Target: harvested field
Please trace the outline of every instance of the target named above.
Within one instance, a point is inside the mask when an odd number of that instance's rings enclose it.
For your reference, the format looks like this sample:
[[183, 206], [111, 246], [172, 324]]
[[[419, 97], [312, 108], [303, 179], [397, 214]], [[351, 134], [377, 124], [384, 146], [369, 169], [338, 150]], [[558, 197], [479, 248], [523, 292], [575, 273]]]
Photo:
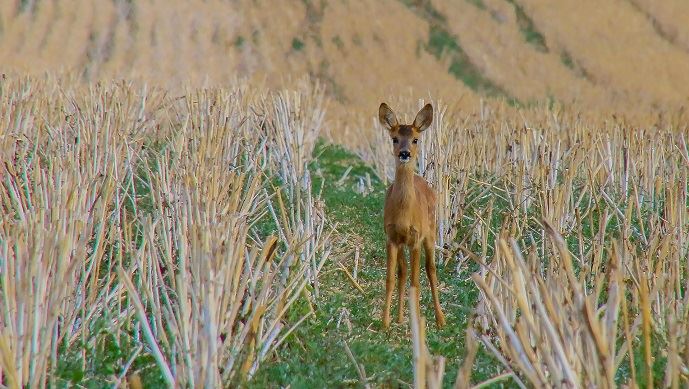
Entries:
[[[634, 1], [549, 3], [533, 0], [409, 1], [203, 1], [76, 1], [16, 0], [0, 5], [0, 387], [508, 387], [683, 387], [689, 385], [689, 157], [686, 105], [689, 94], [689, 54], [684, 3]], [[385, 100], [406, 124], [426, 102], [434, 104], [433, 124], [421, 137], [417, 170], [437, 192], [437, 257], [440, 297], [448, 326], [435, 328], [428, 281], [422, 276], [420, 305], [410, 299], [404, 323], [382, 329], [386, 252], [381, 215], [387, 187], [394, 179], [391, 141], [377, 121], [377, 106]]]

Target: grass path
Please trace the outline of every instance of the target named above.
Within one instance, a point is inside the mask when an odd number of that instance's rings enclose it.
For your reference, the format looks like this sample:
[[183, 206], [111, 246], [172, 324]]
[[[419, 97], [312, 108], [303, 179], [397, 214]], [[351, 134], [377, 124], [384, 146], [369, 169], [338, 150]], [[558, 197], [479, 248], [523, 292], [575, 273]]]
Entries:
[[[385, 263], [384, 234], [382, 226], [382, 215], [385, 187], [380, 181], [373, 179], [373, 191], [367, 195], [358, 194], [354, 189], [359, 177], [374, 173], [360, 159], [338, 146], [330, 145], [319, 145], [316, 151], [317, 157], [311, 167], [315, 188], [319, 188], [323, 182], [323, 197], [329, 216], [338, 226], [338, 235], [346, 237], [351, 244], [359, 244], [361, 260], [359, 264], [358, 280], [364, 291], [358, 291], [334, 262], [327, 265], [321, 277], [320, 296], [313, 316], [298, 328], [279, 352], [265, 361], [252, 383], [251, 387], [272, 387], [289, 385], [293, 388], [362, 387], [355, 367], [345, 350], [345, 341], [357, 362], [363, 366], [369, 382], [375, 386], [405, 387], [413, 382], [410, 330], [407, 323], [400, 325], [394, 322], [389, 331], [383, 331], [380, 321], [384, 292]], [[466, 279], [468, 274], [456, 274], [453, 265], [438, 268], [442, 305], [447, 317], [447, 326], [440, 331], [435, 327], [427, 280], [422, 275], [422, 312], [429, 320], [427, 343], [432, 354], [447, 357], [445, 387], [453, 384], [460, 359], [465, 353], [465, 329], [478, 292], [472, 281]], [[500, 368], [497, 362], [489, 356], [479, 352], [475, 366], [473, 379], [479, 381], [497, 374]], [[293, 314], [296, 319], [307, 312], [308, 306], [302, 306]], [[340, 260], [352, 272], [354, 257]], [[350, 165], [352, 170], [339, 186], [338, 181]], [[393, 300], [393, 316], [396, 317], [396, 304]]]

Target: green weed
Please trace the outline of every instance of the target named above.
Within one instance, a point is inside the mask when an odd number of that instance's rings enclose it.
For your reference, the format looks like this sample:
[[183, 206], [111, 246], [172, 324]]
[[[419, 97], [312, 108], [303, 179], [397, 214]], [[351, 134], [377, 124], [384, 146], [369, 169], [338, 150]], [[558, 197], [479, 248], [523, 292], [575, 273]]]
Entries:
[[303, 49], [305, 45], [303, 41], [300, 39], [296, 37], [292, 39], [292, 49], [296, 51], [299, 51]]
[[526, 13], [521, 5], [514, 0], [506, 0], [513, 5], [521, 33], [526, 42], [532, 45], [538, 51], [546, 53], [549, 51], [546, 42], [544, 35], [536, 28], [533, 21]]

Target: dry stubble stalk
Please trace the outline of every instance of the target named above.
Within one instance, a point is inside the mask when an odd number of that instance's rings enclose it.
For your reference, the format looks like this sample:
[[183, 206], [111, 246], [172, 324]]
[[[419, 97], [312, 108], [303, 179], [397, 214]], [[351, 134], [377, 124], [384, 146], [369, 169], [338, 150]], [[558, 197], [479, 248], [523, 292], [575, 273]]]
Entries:
[[[281, 335], [294, 329], [285, 327], [285, 315], [293, 304], [304, 295], [306, 285], [313, 284], [329, 253], [324, 213], [316, 209], [306, 168], [312, 150], [297, 150], [285, 162], [275, 158], [280, 154], [265, 155], [264, 149], [295, 151], [285, 143], [290, 137], [276, 138], [255, 130], [267, 122], [279, 129], [293, 131], [296, 126], [320, 125], [320, 121], [301, 123], [298, 115], [309, 114], [322, 118], [322, 112], [314, 112], [300, 105], [300, 94], [285, 92], [276, 99], [276, 109], [263, 117], [250, 113], [244, 104], [252, 104], [253, 99], [242, 99], [239, 90], [230, 93], [219, 91], [203, 91], [188, 95], [180, 113], [181, 127], [173, 145], [157, 157], [158, 173], [152, 172], [153, 218], [141, 217], [146, 240], [145, 256], [152, 259], [137, 271], [150, 275], [138, 293], [149, 298], [146, 310], [151, 312], [149, 320], [159, 323], [151, 347], [161, 338], [165, 356], [158, 361], [162, 369], [175, 372], [174, 383], [195, 386], [221, 386], [251, 378], [266, 355], [285, 339]], [[272, 176], [264, 176], [265, 157], [274, 158], [284, 175], [289, 193], [286, 206], [282, 195], [269, 196], [266, 189]], [[252, 226], [265, 214], [265, 208], [271, 209], [280, 240], [273, 237], [250, 239]]]
[[[535, 385], [590, 385], [607, 388], [626, 381], [672, 385], [686, 384], [689, 379], [687, 321], [688, 252], [689, 210], [687, 149], [682, 128], [674, 128], [652, 118], [640, 121], [643, 125], [632, 127], [621, 121], [601, 118], [584, 121], [575, 112], [560, 108], [553, 110], [523, 110], [515, 116], [484, 106], [479, 116], [458, 124], [456, 117], [444, 125], [460, 128], [461, 134], [451, 146], [438, 141], [441, 150], [456, 150], [446, 171], [459, 175], [470, 171], [465, 183], [450, 189], [462, 197], [452, 221], [465, 233], [458, 239], [463, 252], [477, 260], [481, 270], [474, 277], [481, 290], [476, 320], [477, 335], [520, 385], [523, 378]], [[377, 131], [368, 138], [352, 137], [344, 139], [350, 148], [366, 153], [388, 153]], [[656, 365], [659, 359], [667, 359], [665, 371], [659, 376]], [[637, 375], [633, 360], [642, 360], [643, 371]], [[628, 378], [619, 369], [630, 365]], [[501, 226], [494, 223], [497, 217], [503, 218]]]
[[[278, 202], [264, 191], [272, 175], [263, 173], [270, 163], [266, 149], [280, 147], [256, 129], [261, 125], [247, 107], [264, 96], [241, 86], [230, 92], [202, 91], [172, 101], [156, 91], [125, 84], [89, 88], [63, 88], [61, 81], [24, 79], [5, 82], [0, 95], [0, 132], [2, 167], [0, 238], [2, 305], [0, 344], [0, 367], [3, 385], [41, 387], [53, 379], [60, 346], [72, 352], [75, 340], [87, 345], [80, 352], [84, 366], [100, 334], [92, 331], [98, 317], [108, 317], [107, 328], [118, 340], [146, 344], [145, 353], [154, 353], [168, 384], [221, 385], [251, 377], [260, 363], [304, 318], [288, 326], [283, 317], [317, 276], [329, 254], [325, 215], [307, 188], [299, 197], [302, 213], [291, 214], [297, 201]], [[304, 93], [312, 93], [296, 109], [313, 117], [306, 125], [314, 143], [323, 117], [322, 93], [305, 87], [272, 112], [269, 120], [294, 126], [295, 101]], [[269, 237], [247, 238], [269, 203], [281, 217], [274, 218], [283, 239]], [[294, 160], [303, 170], [309, 161], [311, 148]], [[128, 357], [122, 362], [126, 370], [133, 362]], [[308, 176], [300, 185], [309, 186]]]
[[38, 387], [55, 384], [51, 375], [58, 362], [58, 348], [68, 349], [78, 341], [89, 347], [93, 335], [92, 326], [102, 316], [115, 310], [119, 286], [114, 282], [115, 274], [108, 271], [113, 262], [114, 247], [120, 227], [118, 217], [123, 205], [117, 200], [130, 158], [126, 151], [138, 148], [140, 134], [147, 130], [145, 116], [156, 114], [148, 109], [139, 110], [142, 97], [141, 92], [124, 85], [85, 88], [77, 87], [63, 88], [59, 80], [48, 78], [8, 80], [0, 95], [0, 135], [2, 154], [0, 209], [0, 293], [2, 297], [0, 356], [3, 383], [11, 387], [25, 386]]

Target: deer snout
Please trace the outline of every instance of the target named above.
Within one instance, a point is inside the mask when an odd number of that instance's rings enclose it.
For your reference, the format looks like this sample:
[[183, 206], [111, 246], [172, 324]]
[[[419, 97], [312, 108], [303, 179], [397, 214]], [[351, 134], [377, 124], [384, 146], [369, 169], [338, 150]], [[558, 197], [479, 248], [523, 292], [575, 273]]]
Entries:
[[409, 161], [411, 159], [411, 155], [410, 151], [406, 150], [401, 150], [398, 156], [401, 162], [405, 163]]

